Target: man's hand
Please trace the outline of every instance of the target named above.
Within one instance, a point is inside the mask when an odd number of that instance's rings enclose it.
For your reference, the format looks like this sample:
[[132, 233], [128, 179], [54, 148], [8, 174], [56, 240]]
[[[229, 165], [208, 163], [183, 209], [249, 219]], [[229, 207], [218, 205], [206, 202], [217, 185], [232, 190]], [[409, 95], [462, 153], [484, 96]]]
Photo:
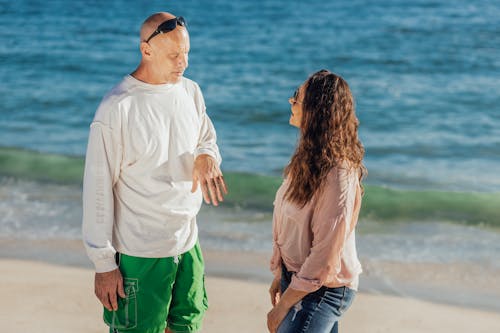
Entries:
[[115, 311], [118, 309], [117, 294], [122, 298], [126, 297], [123, 287], [123, 278], [118, 268], [114, 270], [109, 272], [95, 274], [95, 293], [98, 299], [100, 300], [104, 307], [110, 311]]
[[276, 278], [275, 278], [272, 283], [269, 290], [270, 295], [271, 299], [271, 304], [272, 302], [273, 308], [279, 302], [281, 294], [280, 287], [280, 279]]
[[191, 191], [194, 193], [197, 189], [199, 181], [204, 199], [207, 204], [213, 203], [216, 207], [219, 202], [223, 202], [223, 195], [227, 194], [227, 188], [223, 178], [222, 172], [221, 172], [215, 159], [208, 155], [202, 154], [197, 157], [194, 163], [193, 174], [193, 185]]

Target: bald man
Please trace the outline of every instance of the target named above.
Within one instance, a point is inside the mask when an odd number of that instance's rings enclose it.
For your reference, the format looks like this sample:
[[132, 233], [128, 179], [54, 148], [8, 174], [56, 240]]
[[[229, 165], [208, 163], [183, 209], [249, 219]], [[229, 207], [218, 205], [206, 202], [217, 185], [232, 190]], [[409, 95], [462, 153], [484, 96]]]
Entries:
[[157, 333], [162, 332], [194, 332], [200, 329], [207, 302], [204, 284], [204, 263], [198, 240], [196, 217], [203, 200], [217, 206], [227, 191], [219, 166], [221, 161], [214, 128], [206, 112], [204, 100], [199, 85], [183, 76], [188, 64], [190, 42], [186, 24], [183, 18], [167, 13], [157, 13], [146, 19], [141, 28], [140, 39], [141, 62], [134, 72], [127, 76], [104, 97], [91, 124], [86, 159], [83, 189], [83, 239], [88, 255], [95, 265], [95, 293], [104, 306], [104, 319], [111, 332]]

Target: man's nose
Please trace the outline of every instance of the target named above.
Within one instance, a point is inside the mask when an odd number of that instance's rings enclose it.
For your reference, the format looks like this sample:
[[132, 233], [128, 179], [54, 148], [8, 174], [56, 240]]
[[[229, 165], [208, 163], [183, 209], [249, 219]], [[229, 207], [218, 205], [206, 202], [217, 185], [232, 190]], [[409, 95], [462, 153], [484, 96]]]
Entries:
[[179, 58], [179, 62], [177, 63], [183, 67], [187, 67], [188, 60], [187, 59], [187, 55], [181, 55]]

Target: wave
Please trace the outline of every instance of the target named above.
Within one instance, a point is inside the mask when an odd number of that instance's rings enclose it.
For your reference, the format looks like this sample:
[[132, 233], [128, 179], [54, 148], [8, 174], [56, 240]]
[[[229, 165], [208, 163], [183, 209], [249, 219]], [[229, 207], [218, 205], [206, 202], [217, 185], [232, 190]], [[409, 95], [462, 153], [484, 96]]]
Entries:
[[32, 180], [53, 182], [60, 183], [81, 183], [83, 177], [84, 161], [84, 157], [75, 157], [57, 154], [41, 153], [33, 151], [16, 148], [0, 147], [0, 175]]
[[[426, 191], [392, 189], [380, 186], [365, 185], [365, 193], [363, 198], [362, 209], [360, 214], [362, 219], [392, 222], [401, 221], [447, 221], [459, 223], [500, 227], [500, 193], [455, 192], [430, 190]], [[225, 202], [234, 205], [244, 208], [267, 210], [272, 210], [272, 205], [276, 191], [281, 183], [281, 177], [266, 176], [240, 173], [224, 173], [230, 192]]]
[[[425, 191], [394, 189], [381, 186], [366, 185], [360, 218], [385, 222], [398, 221], [447, 221], [467, 224], [500, 227], [500, 193], [457, 192], [429, 190]], [[81, 184], [83, 175], [84, 158], [42, 153], [14, 148], [0, 148], [0, 175], [18, 178], [59, 183]], [[281, 177], [246, 173], [230, 172], [225, 171], [224, 176], [229, 189], [229, 193], [224, 201], [224, 205], [229, 207], [265, 211], [272, 211], [275, 193], [282, 181]]]

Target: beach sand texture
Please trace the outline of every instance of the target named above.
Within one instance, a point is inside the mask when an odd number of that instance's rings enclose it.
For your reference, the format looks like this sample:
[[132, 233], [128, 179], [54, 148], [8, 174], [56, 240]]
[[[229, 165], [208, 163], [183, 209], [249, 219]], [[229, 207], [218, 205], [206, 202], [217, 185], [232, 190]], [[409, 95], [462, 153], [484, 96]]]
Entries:
[[[34, 332], [41, 333], [88, 333], [107, 332], [106, 327], [101, 320], [101, 308], [93, 293], [93, 271], [88, 269], [56, 265], [32, 261], [1, 259], [2, 273], [0, 277], [0, 310], [1, 332], [8, 333]], [[359, 293], [352, 307], [341, 322], [341, 331], [353, 333], [376, 332], [434, 332], [438, 333], [457, 332], [493, 333], [500, 332], [500, 314], [491, 312], [441, 305], [413, 299], [363, 293]], [[210, 308], [205, 319], [203, 332], [266, 332], [266, 315], [270, 308], [267, 284], [243, 280], [209, 276], [207, 280]]]

